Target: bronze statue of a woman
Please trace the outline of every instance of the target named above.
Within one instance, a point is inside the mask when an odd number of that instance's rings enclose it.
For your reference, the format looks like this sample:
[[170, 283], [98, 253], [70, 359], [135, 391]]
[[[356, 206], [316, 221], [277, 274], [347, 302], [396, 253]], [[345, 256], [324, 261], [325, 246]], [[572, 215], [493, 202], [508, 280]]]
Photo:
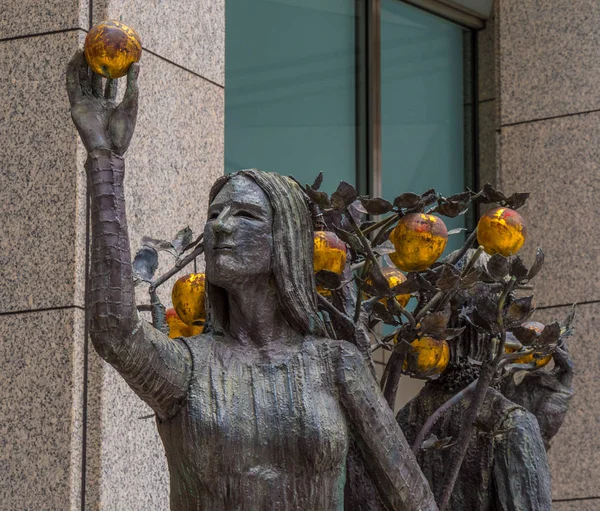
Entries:
[[137, 63], [130, 68], [123, 102], [117, 106], [115, 83], [109, 80], [103, 92], [101, 77], [90, 72], [80, 51], [69, 64], [67, 80], [72, 116], [89, 155], [86, 165], [92, 204], [92, 253], [89, 300], [92, 340], [97, 352], [121, 374], [134, 391], [154, 410], [169, 465], [171, 510], [344, 510], [344, 488], [349, 447], [353, 441], [385, 507], [396, 510], [437, 510], [431, 491], [363, 356], [348, 342], [330, 340], [318, 314], [312, 262], [312, 221], [299, 188], [291, 179], [250, 169], [221, 179], [213, 186], [204, 234], [208, 302], [211, 313], [211, 332], [188, 339], [172, 339], [137, 317], [125, 207], [123, 156], [133, 135], [137, 111]]

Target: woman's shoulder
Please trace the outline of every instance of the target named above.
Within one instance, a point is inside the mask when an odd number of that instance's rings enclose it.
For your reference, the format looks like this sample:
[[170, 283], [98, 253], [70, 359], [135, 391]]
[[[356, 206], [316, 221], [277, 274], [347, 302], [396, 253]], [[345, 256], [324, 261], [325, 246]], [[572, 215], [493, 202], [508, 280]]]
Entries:
[[325, 364], [333, 378], [337, 386], [345, 395], [349, 395], [372, 384], [375, 385], [371, 368], [371, 363], [363, 353], [353, 344], [344, 340], [334, 340], [326, 338], [314, 338], [308, 349], [313, 351], [313, 356], [319, 359], [320, 364]]
[[354, 344], [344, 340], [337, 340], [321, 337], [312, 337], [306, 339], [305, 343], [308, 349], [318, 352], [321, 356], [325, 356], [337, 363], [343, 363], [346, 365], [361, 365], [367, 362], [365, 358]]
[[190, 337], [179, 337], [175, 340], [182, 342], [186, 346], [193, 356], [200, 352], [204, 356], [207, 348], [214, 343], [214, 338], [212, 333], [203, 333]]
[[305, 342], [312, 345], [325, 348], [332, 350], [341, 350], [356, 351], [356, 353], [359, 353], [355, 345], [345, 340], [331, 339], [332, 338], [313, 336], [309, 336], [305, 338]]

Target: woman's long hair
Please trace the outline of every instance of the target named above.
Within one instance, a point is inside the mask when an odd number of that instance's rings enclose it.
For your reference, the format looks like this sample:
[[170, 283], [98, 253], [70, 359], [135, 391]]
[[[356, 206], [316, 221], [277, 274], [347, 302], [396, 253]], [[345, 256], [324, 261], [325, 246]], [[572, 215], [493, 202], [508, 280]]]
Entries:
[[[293, 329], [304, 335], [327, 336], [325, 327], [318, 313], [316, 287], [313, 266], [313, 252], [314, 244], [311, 218], [302, 192], [296, 182], [279, 174], [263, 172], [256, 169], [245, 169], [218, 179], [210, 190], [209, 205], [229, 179], [235, 176], [245, 176], [255, 181], [268, 197], [273, 213], [273, 257], [272, 270], [276, 285], [281, 312]], [[216, 331], [226, 327], [228, 323], [228, 313], [227, 296], [224, 289], [207, 282], [207, 296], [209, 308], [212, 317], [209, 322]]]

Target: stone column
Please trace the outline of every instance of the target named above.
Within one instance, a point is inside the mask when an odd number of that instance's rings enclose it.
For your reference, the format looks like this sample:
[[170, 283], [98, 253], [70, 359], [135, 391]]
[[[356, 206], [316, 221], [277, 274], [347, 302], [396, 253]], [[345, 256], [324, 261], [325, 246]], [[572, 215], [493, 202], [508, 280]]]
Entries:
[[[0, 83], [3, 121], [0, 125], [0, 362], [0, 465], [2, 469], [0, 509], [83, 509], [155, 510], [168, 509], [168, 476], [162, 448], [149, 409], [134, 396], [113, 370], [97, 357], [86, 335], [84, 294], [88, 233], [84, 168], [85, 154], [71, 121], [65, 87], [66, 63], [83, 41], [90, 25], [108, 17], [128, 23], [140, 33], [144, 47], [140, 80], [140, 109], [137, 129], [126, 158], [128, 214], [132, 249], [137, 250], [142, 235], [168, 239], [188, 224], [196, 233], [203, 228], [209, 186], [223, 171], [224, 37], [224, 1], [153, 3], [135, 1], [61, 0], [40, 3], [33, 0], [7, 0], [0, 11]], [[169, 305], [170, 282], [161, 292], [165, 305]], [[148, 299], [140, 291], [139, 300]]]
[[534, 319], [547, 322], [565, 317], [572, 302], [579, 302], [575, 333], [570, 346], [576, 368], [575, 393], [569, 414], [549, 453], [553, 482], [554, 507], [556, 511], [597, 509], [600, 505], [598, 485], [600, 478], [600, 439], [597, 428], [600, 411], [600, 364], [598, 332], [600, 325], [600, 283], [598, 276], [600, 265], [600, 208], [600, 146], [598, 136], [600, 128], [599, 62], [600, 42], [600, 4], [593, 0], [499, 0], [498, 5], [498, 39], [499, 81], [497, 88], [500, 133], [499, 160], [500, 185], [507, 191], [522, 190], [533, 193], [523, 212], [529, 223], [530, 237], [524, 250], [525, 259], [531, 263], [536, 246], [542, 246], [546, 254], [546, 264], [535, 285], [536, 304], [540, 311]]

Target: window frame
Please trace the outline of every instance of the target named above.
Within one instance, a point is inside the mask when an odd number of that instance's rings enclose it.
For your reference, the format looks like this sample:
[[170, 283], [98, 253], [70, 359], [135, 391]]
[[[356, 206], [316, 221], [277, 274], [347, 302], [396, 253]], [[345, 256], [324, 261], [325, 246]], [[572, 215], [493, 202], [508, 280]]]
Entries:
[[[382, 196], [382, 124], [381, 97], [382, 93], [381, 36], [381, 0], [354, 0], [354, 135], [355, 153], [354, 184], [360, 195]], [[394, 0], [425, 12], [435, 17], [449, 21], [465, 30], [465, 38], [470, 41], [463, 46], [469, 49], [463, 56], [463, 82], [468, 89], [465, 89], [465, 120], [464, 167], [465, 185], [478, 190], [478, 125], [477, 28], [483, 28], [483, 20], [456, 7], [461, 0]], [[465, 227], [472, 228], [474, 212], [468, 212]], [[350, 174], [346, 179], [350, 179], [353, 172], [349, 167]]]
[[[381, 132], [381, 0], [355, 0], [356, 40], [356, 91], [356, 187], [359, 193], [372, 196], [382, 196]], [[469, 95], [471, 108], [471, 117], [464, 120], [472, 129], [466, 129], [465, 148], [465, 185], [478, 190], [479, 184], [477, 165], [479, 158], [478, 135], [478, 105], [477, 30], [483, 28], [483, 21], [449, 6], [436, 0], [395, 0], [413, 6], [453, 22], [468, 31], [470, 54], [464, 64], [464, 83], [470, 85]], [[467, 213], [466, 226], [469, 232], [474, 228], [476, 211]]]
[[416, 7], [454, 22], [465, 27], [478, 30], [484, 28], [485, 24], [485, 18], [481, 15], [457, 3], [450, 0], [401, 0]]

